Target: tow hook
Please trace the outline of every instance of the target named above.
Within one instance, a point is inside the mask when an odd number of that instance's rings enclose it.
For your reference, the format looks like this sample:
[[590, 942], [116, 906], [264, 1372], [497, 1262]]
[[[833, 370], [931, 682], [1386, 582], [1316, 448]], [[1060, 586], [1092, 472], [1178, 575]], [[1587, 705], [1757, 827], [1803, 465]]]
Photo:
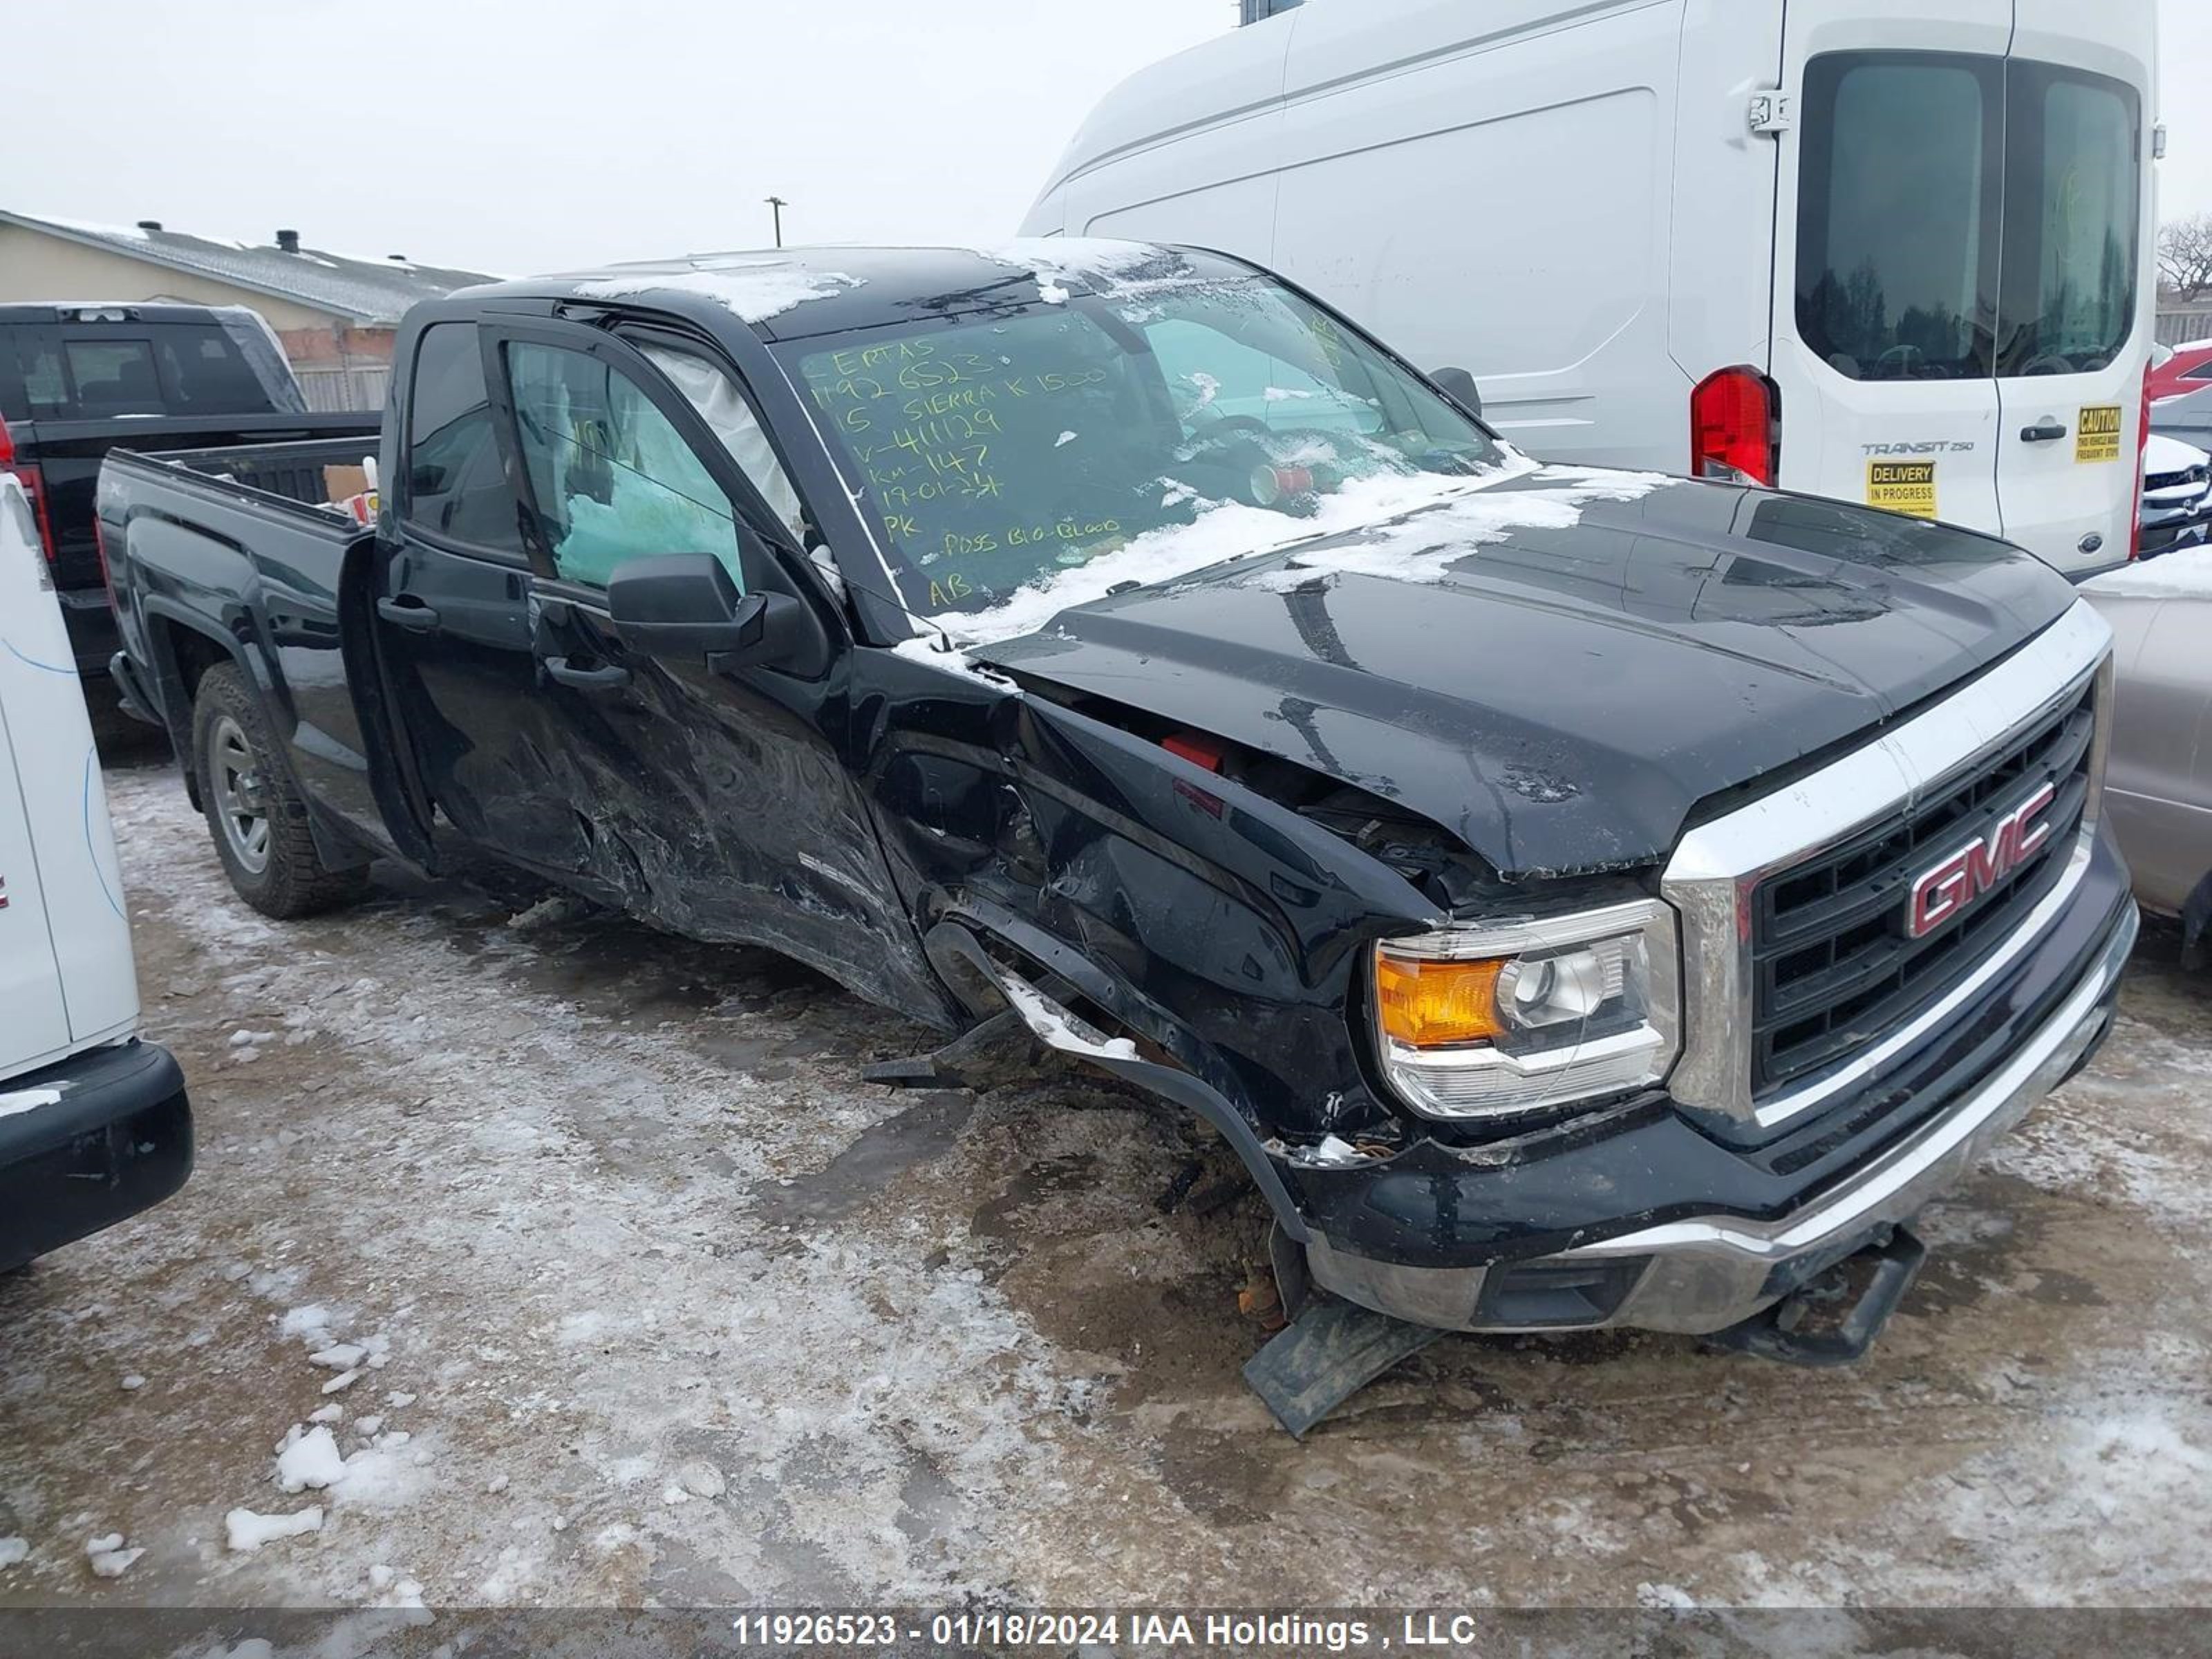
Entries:
[[1896, 1226], [1883, 1237], [1836, 1262], [1760, 1313], [1704, 1339], [1713, 1346], [1808, 1367], [1832, 1367], [1852, 1363], [1863, 1357], [1885, 1327], [1927, 1258], [1926, 1244], [1904, 1226]]

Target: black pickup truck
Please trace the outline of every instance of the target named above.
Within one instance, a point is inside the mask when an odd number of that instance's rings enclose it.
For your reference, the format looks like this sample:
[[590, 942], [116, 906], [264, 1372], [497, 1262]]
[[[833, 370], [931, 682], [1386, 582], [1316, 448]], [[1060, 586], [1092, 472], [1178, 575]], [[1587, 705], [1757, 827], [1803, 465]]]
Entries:
[[[1292, 1427], [1433, 1331], [1640, 1326], [1815, 1363], [1861, 1352], [1920, 1258], [1906, 1223], [2101, 1040], [2136, 919], [2099, 802], [2111, 690], [2107, 629], [2061, 578], [2002, 543], [1948, 527], [1738, 484], [1538, 467], [1498, 439], [1457, 397], [1290, 283], [1218, 254], [1050, 240], [992, 250], [836, 250], [710, 258], [481, 288], [417, 307], [404, 325], [374, 531], [287, 495], [288, 447], [109, 459], [99, 497], [135, 696], [167, 722], [239, 891], [279, 916], [342, 899], [378, 855], [428, 867], [483, 851], [688, 936], [768, 945], [942, 1032], [1019, 1027], [1206, 1120], [1235, 1147], [1275, 1216], [1277, 1268], [1297, 1317], [1249, 1372]], [[1856, 1285], [1831, 1327], [1806, 1310]]]
[[93, 503], [99, 468], [109, 450], [123, 446], [141, 453], [353, 434], [351, 461], [361, 459], [361, 438], [378, 429], [375, 413], [312, 414], [266, 321], [250, 309], [171, 303], [0, 303], [0, 472], [13, 472], [24, 484], [67, 624], [77, 670], [88, 678], [105, 676], [118, 646], [96, 542]]

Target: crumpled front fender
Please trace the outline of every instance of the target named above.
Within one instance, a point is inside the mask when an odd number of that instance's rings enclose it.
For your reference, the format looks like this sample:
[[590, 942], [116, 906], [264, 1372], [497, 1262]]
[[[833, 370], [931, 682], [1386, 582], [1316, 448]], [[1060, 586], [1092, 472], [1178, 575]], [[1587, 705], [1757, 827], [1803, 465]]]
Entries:
[[1361, 967], [1372, 939], [1441, 922], [1442, 911], [1395, 872], [1291, 810], [1122, 728], [978, 675], [956, 677], [901, 659], [889, 670], [930, 676], [887, 699], [867, 777], [891, 862], [925, 929], [953, 918], [1012, 961], [1076, 981], [1071, 961], [1092, 981], [1084, 997], [1229, 1102], [1261, 1139], [1353, 1134], [1392, 1115], [1368, 1084], [1350, 1011], [1359, 1005]]

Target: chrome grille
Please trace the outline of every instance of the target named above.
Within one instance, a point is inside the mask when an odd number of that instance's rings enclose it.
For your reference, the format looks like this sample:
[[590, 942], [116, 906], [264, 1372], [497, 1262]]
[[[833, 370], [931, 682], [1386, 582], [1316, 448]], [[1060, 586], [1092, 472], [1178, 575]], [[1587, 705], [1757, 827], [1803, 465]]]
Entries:
[[[1762, 880], [1753, 896], [1752, 1087], [1762, 1096], [1844, 1056], [1872, 1033], [1888, 1030], [1943, 994], [2007, 936], [2055, 881], [2076, 837], [2086, 803], [2095, 710], [2092, 689], [2085, 688], [2078, 698], [1955, 781], [1838, 845]], [[1916, 939], [1905, 922], [1913, 880], [1936, 860], [1980, 838], [2047, 781], [2057, 792], [2038, 821], [2050, 829], [2035, 851], [1953, 920]]]
[[[1662, 890], [1680, 921], [1683, 989], [1680, 1051], [1666, 1085], [1678, 1106], [1729, 1139], [1764, 1140], [1929, 1037], [1959, 1002], [2029, 945], [2063, 904], [2086, 866], [2112, 708], [2111, 630], [2087, 602], [2078, 600], [2049, 627], [1966, 685], [1808, 774], [1686, 830], [1662, 875]], [[1927, 952], [1850, 932], [1909, 896], [1912, 881], [1943, 861], [1939, 835], [1958, 849], [1978, 823], [1996, 819], [2036, 791], [2027, 769], [2068, 767], [2067, 783], [2037, 820], [2052, 827], [2043, 844], [2054, 855], [2022, 861], [2002, 886], [1926, 934]], [[1898, 890], [1881, 880], [1901, 861], [1898, 836], [1921, 852]], [[2087, 709], [2086, 756], [2068, 759]], [[1784, 967], [1784, 946], [1821, 952]]]

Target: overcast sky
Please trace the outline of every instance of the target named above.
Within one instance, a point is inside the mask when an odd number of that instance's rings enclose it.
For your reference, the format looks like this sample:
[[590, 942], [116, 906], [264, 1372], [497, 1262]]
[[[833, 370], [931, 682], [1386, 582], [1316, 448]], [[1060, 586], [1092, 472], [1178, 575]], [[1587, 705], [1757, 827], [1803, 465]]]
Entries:
[[[1233, 0], [222, 0], [92, 9], [59, 0], [16, 0], [5, 28], [12, 161], [0, 186], [0, 207], [265, 241], [277, 227], [297, 228], [309, 245], [510, 274], [769, 241], [767, 194], [783, 195], [787, 240], [959, 240], [1011, 234], [1085, 111], [1134, 68], [1234, 26]], [[2160, 177], [2166, 214], [2212, 209], [2212, 3], [2159, 0], [2171, 152]]]

